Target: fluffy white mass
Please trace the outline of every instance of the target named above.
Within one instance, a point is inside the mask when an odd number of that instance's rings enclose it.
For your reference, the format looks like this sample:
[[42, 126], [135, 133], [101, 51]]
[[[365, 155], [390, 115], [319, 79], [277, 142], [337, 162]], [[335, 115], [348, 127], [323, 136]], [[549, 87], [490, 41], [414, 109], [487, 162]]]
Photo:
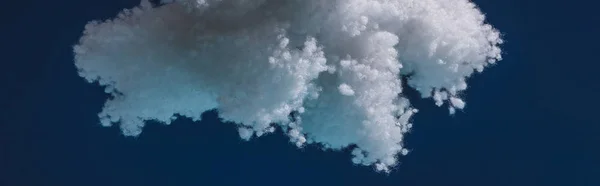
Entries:
[[[451, 113], [466, 106], [458, 94], [467, 88], [466, 79], [476, 71], [480, 71], [501, 59], [501, 51], [498, 45], [502, 43], [499, 32], [485, 22], [483, 14], [469, 0], [200, 0], [169, 0], [156, 5], [143, 0], [140, 6], [122, 11], [116, 18], [102, 22], [93, 21], [88, 24], [80, 41], [74, 48], [76, 65], [81, 76], [91, 83], [96, 82], [106, 87], [106, 92], [112, 95], [99, 115], [101, 123], [106, 126], [118, 124], [126, 136], [140, 135], [146, 120], [154, 120], [169, 124], [176, 114], [198, 120], [203, 112], [216, 108], [221, 118], [239, 124], [239, 135], [246, 140], [271, 132], [278, 126], [288, 134], [291, 141], [300, 147], [307, 143], [318, 143], [333, 150], [355, 145], [352, 161], [357, 164], [372, 165], [378, 170], [387, 171], [397, 163], [397, 155], [409, 153], [403, 143], [403, 136], [412, 126], [410, 119], [417, 111], [402, 93], [402, 83], [406, 83], [421, 93], [423, 98], [432, 98], [438, 106], [449, 105]], [[401, 81], [401, 76], [407, 76], [408, 82]]]

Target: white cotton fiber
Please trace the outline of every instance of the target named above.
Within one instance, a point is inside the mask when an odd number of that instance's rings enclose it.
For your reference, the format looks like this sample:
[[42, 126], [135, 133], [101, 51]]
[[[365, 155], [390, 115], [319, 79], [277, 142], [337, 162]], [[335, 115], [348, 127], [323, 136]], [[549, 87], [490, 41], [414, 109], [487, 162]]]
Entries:
[[[139, 7], [123, 11], [115, 19], [102, 22], [93, 21], [88, 24], [80, 41], [74, 48], [76, 65], [80, 75], [89, 82], [99, 82], [112, 96], [98, 115], [103, 126], [118, 124], [126, 136], [138, 136], [142, 131], [145, 121], [154, 120], [169, 124], [176, 114], [199, 120], [200, 114], [208, 110], [217, 109], [221, 118], [238, 124], [240, 137], [247, 140], [272, 132], [275, 126], [283, 127], [293, 143], [300, 147], [307, 143], [317, 143], [332, 149], [340, 149], [355, 144], [352, 161], [357, 164], [372, 165], [379, 171], [387, 171], [398, 162], [397, 155], [409, 153], [403, 143], [403, 135], [411, 129], [410, 117], [417, 112], [402, 93], [402, 83], [406, 83], [420, 92], [424, 98], [431, 97], [439, 107], [447, 102], [452, 113], [466, 105], [459, 93], [467, 88], [466, 80], [475, 71], [480, 71], [501, 59], [499, 46], [502, 42], [499, 32], [484, 22], [484, 15], [468, 0], [231, 0], [165, 0], [158, 6], [143, 0]], [[401, 82], [401, 76], [407, 76], [408, 82]]]
[[354, 90], [352, 90], [352, 88], [348, 85], [344, 83], [345, 84], [340, 84], [338, 88], [341, 94], [343, 95], [350, 96], [354, 95]]

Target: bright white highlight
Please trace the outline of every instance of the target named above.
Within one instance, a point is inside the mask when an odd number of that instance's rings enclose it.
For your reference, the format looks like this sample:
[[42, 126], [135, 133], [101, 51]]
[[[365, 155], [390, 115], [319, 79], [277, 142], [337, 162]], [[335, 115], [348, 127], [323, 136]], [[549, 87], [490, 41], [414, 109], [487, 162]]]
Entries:
[[[372, 165], [379, 171], [387, 171], [398, 163], [397, 155], [409, 153], [403, 143], [403, 135], [411, 129], [410, 117], [417, 112], [402, 93], [402, 83], [418, 90], [424, 98], [432, 98], [438, 106], [448, 104], [451, 113], [465, 107], [465, 102], [457, 96], [466, 89], [468, 77], [501, 59], [499, 32], [484, 22], [484, 15], [468, 0], [176, 0], [163, 1], [162, 5], [155, 5], [143, 0], [140, 6], [120, 13], [115, 19], [103, 22], [93, 21], [87, 25], [79, 44], [74, 47], [76, 65], [80, 75], [90, 82], [99, 82], [113, 98], [107, 101], [99, 117], [104, 126], [119, 125], [125, 135], [136, 136], [140, 134], [146, 120], [154, 120], [170, 124], [176, 113], [199, 121], [202, 112], [216, 108], [224, 120], [238, 123], [240, 137], [249, 140], [274, 131], [276, 125], [284, 129], [293, 143], [300, 147], [307, 143], [318, 143], [332, 149], [339, 149], [355, 144], [352, 161], [357, 164]], [[401, 76], [408, 76], [408, 82], [402, 82]]]

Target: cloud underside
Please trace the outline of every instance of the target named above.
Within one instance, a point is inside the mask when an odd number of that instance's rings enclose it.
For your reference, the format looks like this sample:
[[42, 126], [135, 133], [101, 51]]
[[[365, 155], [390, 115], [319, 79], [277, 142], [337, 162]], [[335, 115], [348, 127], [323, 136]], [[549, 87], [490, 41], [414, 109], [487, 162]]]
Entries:
[[[499, 32], [485, 22], [485, 18], [475, 5], [467, 0], [243, 0], [173, 0], [154, 5], [145, 0], [137, 7], [122, 11], [115, 19], [103, 21], [93, 21], [87, 24], [79, 43], [74, 47], [75, 63], [81, 77], [92, 83], [99, 82], [111, 96], [99, 114], [100, 123], [106, 126], [119, 125], [126, 136], [140, 135], [146, 121], [154, 120], [169, 124], [176, 114], [198, 120], [203, 112], [217, 108], [220, 118], [238, 124], [240, 137], [247, 140], [272, 132], [275, 126], [282, 127], [292, 142], [300, 147], [308, 143], [319, 143], [327, 148], [340, 149], [355, 144], [352, 161], [357, 164], [373, 166], [379, 171], [387, 171], [397, 164], [397, 156], [408, 152], [403, 143], [403, 135], [411, 129], [411, 116], [417, 112], [402, 92], [403, 83], [418, 91], [424, 98], [433, 99], [436, 105], [448, 107], [451, 114], [465, 106], [465, 101], [457, 95], [467, 88], [466, 79], [475, 72], [479, 72], [501, 59]], [[403, 82], [401, 76], [408, 76], [407, 81]]]

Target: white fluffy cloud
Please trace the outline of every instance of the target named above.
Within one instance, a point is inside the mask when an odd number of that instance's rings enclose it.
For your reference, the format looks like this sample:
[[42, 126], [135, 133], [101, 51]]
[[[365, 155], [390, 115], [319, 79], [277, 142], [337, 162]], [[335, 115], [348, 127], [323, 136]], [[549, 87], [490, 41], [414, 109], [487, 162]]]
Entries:
[[[224, 120], [238, 123], [240, 137], [247, 140], [274, 131], [275, 125], [283, 128], [292, 142], [299, 146], [309, 143], [319, 143], [330, 149], [339, 149], [355, 144], [352, 161], [357, 164], [372, 165], [378, 170], [385, 171], [397, 164], [397, 155], [409, 153], [403, 143], [403, 136], [412, 126], [410, 119], [417, 111], [402, 93], [402, 83], [406, 83], [421, 93], [422, 97], [434, 99], [438, 106], [449, 105], [451, 113], [466, 106], [458, 94], [467, 88], [466, 79], [475, 71], [480, 71], [501, 59], [501, 51], [498, 46], [502, 41], [497, 30], [485, 23], [484, 16], [473, 3], [466, 0], [214, 0], [165, 0], [157, 6], [143, 0], [141, 6], [125, 10], [112, 20], [89, 22], [78, 45], [74, 46], [75, 62], [81, 76], [90, 82], [100, 82], [112, 96], [105, 104], [99, 116], [101, 123], [106, 126], [118, 124], [126, 136], [140, 135], [146, 120], [155, 120], [169, 124], [177, 114], [198, 120], [204, 111], [216, 109]], [[409, 75], [408, 82], [401, 82], [400, 76]]]

